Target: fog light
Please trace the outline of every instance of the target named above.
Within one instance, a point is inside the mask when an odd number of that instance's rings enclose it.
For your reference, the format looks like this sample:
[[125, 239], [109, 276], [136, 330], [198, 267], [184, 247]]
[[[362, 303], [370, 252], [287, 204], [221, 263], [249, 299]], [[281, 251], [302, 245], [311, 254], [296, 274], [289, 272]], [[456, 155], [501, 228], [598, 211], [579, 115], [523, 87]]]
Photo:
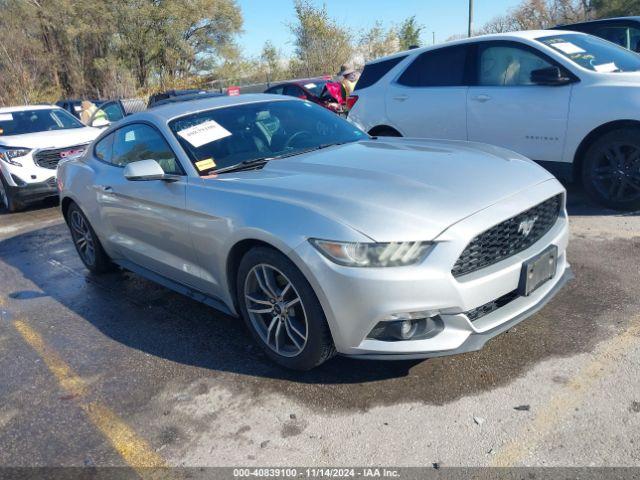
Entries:
[[400, 323], [400, 335], [403, 339], [407, 339], [411, 338], [414, 334], [417, 328], [417, 322], [412, 320], [405, 320]]
[[416, 340], [430, 338], [436, 335], [442, 331], [444, 327], [442, 321], [436, 312], [413, 312], [411, 313], [401, 313], [389, 315], [388, 320], [379, 322], [372, 330], [367, 337], [367, 338], [385, 341], [397, 341]]

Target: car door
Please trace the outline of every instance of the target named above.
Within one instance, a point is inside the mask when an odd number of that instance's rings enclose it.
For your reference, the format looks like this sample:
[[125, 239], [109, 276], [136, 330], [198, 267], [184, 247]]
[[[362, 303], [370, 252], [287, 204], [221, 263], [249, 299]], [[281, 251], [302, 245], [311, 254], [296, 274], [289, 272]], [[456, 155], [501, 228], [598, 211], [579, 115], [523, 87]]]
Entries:
[[[195, 287], [199, 286], [199, 275], [188, 226], [188, 214], [185, 210], [187, 177], [174, 153], [160, 132], [149, 124], [141, 123], [130, 123], [117, 130], [97, 143], [93, 153], [96, 158], [96, 182], [95, 186], [102, 227], [111, 247], [117, 251], [118, 255], [134, 264], [183, 284]], [[124, 167], [132, 161], [155, 159], [167, 174], [180, 175], [180, 180], [171, 183], [160, 180], [148, 181], [129, 181], [124, 176]]]
[[467, 140], [466, 109], [466, 99], [467, 45], [464, 44], [427, 51], [417, 56], [399, 76], [389, 84], [386, 95], [386, 110], [393, 127], [399, 130], [403, 136], [453, 139], [460, 140]]
[[558, 66], [567, 76], [573, 76], [548, 56], [528, 45], [509, 41], [478, 42], [475, 55], [474, 70], [475, 85], [469, 88], [467, 96], [467, 120], [469, 140], [491, 144], [507, 148], [539, 161], [561, 161], [565, 139], [572, 84], [552, 86], [538, 85], [531, 81], [531, 72], [538, 69]]
[[91, 126], [99, 128], [101, 127], [105, 127], [122, 119], [125, 115], [119, 101], [114, 101], [112, 102], [108, 102], [96, 109], [88, 123]]

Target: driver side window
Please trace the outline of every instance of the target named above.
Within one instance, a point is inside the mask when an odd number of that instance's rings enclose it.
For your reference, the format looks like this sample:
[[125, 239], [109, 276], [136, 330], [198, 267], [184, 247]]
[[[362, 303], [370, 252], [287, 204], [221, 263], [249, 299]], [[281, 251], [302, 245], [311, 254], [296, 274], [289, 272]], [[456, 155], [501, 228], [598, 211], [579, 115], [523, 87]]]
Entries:
[[160, 133], [150, 126], [143, 124], [131, 124], [117, 130], [114, 135], [111, 163], [115, 165], [123, 167], [132, 162], [152, 159], [158, 162], [166, 174], [181, 175], [185, 175], [181, 167], [172, 150]]
[[479, 86], [518, 86], [535, 85], [531, 80], [531, 72], [535, 70], [552, 67], [551, 64], [530, 50], [509, 45], [493, 45], [480, 48], [478, 80]]

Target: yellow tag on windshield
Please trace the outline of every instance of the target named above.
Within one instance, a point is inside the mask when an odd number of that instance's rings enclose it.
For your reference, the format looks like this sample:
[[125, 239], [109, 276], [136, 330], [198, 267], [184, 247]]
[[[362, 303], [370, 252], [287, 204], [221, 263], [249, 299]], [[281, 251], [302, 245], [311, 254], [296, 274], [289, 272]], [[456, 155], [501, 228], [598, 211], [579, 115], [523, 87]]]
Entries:
[[216, 167], [216, 163], [214, 162], [213, 158], [209, 158], [196, 162], [195, 164], [196, 168], [200, 171], [203, 171], [214, 168]]

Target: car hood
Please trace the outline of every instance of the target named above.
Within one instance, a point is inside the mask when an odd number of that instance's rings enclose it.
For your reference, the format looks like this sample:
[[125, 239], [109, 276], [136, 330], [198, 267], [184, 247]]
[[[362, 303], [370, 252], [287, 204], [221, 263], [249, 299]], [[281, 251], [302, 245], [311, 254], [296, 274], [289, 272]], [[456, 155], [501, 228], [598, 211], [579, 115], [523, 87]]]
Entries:
[[640, 86], [640, 72], [612, 72], [610, 73], [599, 73], [593, 74], [596, 81], [604, 86], [611, 86], [636, 87]]
[[24, 147], [32, 149], [53, 148], [60, 148], [88, 143], [94, 140], [102, 131], [91, 127], [84, 127], [82, 128], [76, 128], [32, 133], [28, 134], [7, 136], [0, 136], [0, 146]]
[[533, 162], [516, 153], [489, 145], [465, 142], [400, 139], [379, 139], [337, 146], [285, 159], [271, 161], [261, 170], [239, 173], [233, 182], [238, 189], [250, 182], [247, 192], [305, 206], [348, 225], [376, 241], [413, 240], [432, 240], [451, 225], [522, 190], [553, 178], [551, 174]]

